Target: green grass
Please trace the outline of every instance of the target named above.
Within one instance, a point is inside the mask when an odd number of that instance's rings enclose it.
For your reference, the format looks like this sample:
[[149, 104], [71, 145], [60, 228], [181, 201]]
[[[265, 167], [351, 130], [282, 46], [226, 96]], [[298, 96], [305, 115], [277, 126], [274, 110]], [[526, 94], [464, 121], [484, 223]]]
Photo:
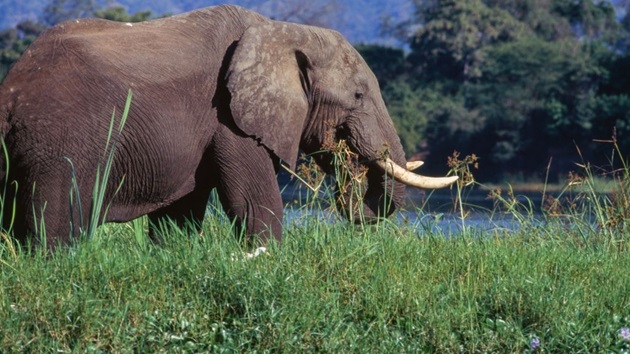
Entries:
[[608, 352], [629, 347], [619, 336], [619, 329], [630, 324], [630, 254], [591, 234], [588, 242], [567, 232], [561, 224], [525, 228], [517, 232], [492, 232], [446, 237], [442, 234], [413, 231], [412, 227], [386, 223], [365, 229], [342, 222], [330, 224], [310, 220], [287, 229], [284, 245], [271, 248], [269, 254], [246, 260], [227, 223], [212, 215], [205, 221], [203, 236], [177, 234], [159, 246], [139, 239], [132, 224], [104, 226], [95, 238], [82, 241], [71, 249], [48, 255], [17, 252], [14, 256], [6, 244], [0, 247], [0, 346], [3, 352], [165, 352], [244, 351], [305, 352], [527, 352], [531, 338], [538, 338], [546, 352]]

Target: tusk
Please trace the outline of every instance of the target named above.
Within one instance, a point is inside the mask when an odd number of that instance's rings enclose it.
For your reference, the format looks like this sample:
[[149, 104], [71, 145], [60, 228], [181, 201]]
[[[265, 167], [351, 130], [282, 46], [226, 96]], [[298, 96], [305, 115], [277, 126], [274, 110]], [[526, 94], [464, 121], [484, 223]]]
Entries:
[[389, 158], [384, 161], [380, 160], [376, 161], [376, 164], [395, 180], [412, 187], [431, 189], [443, 188], [448, 186], [455, 182], [458, 178], [457, 176], [443, 177], [428, 177], [416, 174], [412, 172], [408, 171], [397, 164]]
[[406, 163], [406, 168], [408, 171], [412, 171], [422, 166], [425, 163], [422, 161], [410, 161]]

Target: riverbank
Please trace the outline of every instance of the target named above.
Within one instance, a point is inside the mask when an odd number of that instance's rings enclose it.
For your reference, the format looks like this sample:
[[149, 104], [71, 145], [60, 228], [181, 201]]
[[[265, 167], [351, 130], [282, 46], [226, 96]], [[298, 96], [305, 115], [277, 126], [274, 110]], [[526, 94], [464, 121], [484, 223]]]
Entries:
[[[3, 233], [0, 242], [0, 352], [423, 352], [448, 353], [523, 352], [620, 353], [630, 351], [630, 196], [628, 168], [620, 179], [613, 179], [615, 193], [600, 193], [590, 173], [577, 184], [535, 201], [510, 189], [482, 191], [492, 207], [479, 206], [472, 197], [481, 186], [465, 180], [447, 191], [411, 195], [412, 204], [398, 217], [363, 226], [338, 219], [329, 206], [334, 197], [325, 186], [312, 193], [297, 188], [289, 201], [283, 245], [270, 245], [268, 253], [249, 259], [235, 236], [214, 195], [200, 236], [173, 229], [163, 243], [153, 244], [147, 238], [147, 217], [125, 224], [105, 224], [70, 248], [50, 253], [41, 248], [32, 253], [24, 252]], [[479, 221], [494, 223], [496, 227], [479, 227]], [[508, 226], [497, 225], [499, 218], [510, 221]], [[437, 200], [437, 207], [427, 203]]]
[[618, 352], [630, 345], [623, 333], [630, 324], [630, 257], [627, 230], [613, 236], [587, 224], [555, 222], [539, 225], [524, 224], [517, 230], [465, 231], [449, 236], [417, 224], [405, 226], [386, 221], [365, 228], [341, 221], [323, 223], [311, 216], [287, 229], [283, 246], [272, 246], [267, 254], [248, 260], [223, 218], [210, 216], [204, 224], [202, 236], [173, 233], [162, 245], [152, 245], [146, 238], [146, 221], [101, 227], [95, 239], [83, 241], [73, 248], [50, 255], [27, 255], [4, 242], [0, 246], [0, 347], [2, 352], [207, 352], [295, 351], [346, 352]]

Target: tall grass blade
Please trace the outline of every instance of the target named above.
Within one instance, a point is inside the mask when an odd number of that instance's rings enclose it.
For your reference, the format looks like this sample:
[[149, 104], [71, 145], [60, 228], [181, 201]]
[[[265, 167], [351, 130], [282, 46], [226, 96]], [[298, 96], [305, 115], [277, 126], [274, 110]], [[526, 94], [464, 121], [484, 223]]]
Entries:
[[[85, 236], [90, 239], [94, 237], [97, 227], [105, 220], [109, 205], [105, 206], [105, 199], [107, 191], [107, 184], [108, 184], [117, 148], [116, 144], [116, 140], [112, 141], [114, 130], [114, 125], [116, 118], [116, 112], [114, 109], [110, 123], [103, 158], [106, 160], [104, 166], [98, 165], [97, 168], [94, 186], [92, 196], [92, 202], [90, 210], [89, 221]], [[129, 112], [133, 95], [130, 89], [128, 94], [123, 112], [117, 130], [119, 136], [125, 125]], [[124, 177], [118, 184], [116, 189], [112, 195], [116, 195], [124, 182]]]

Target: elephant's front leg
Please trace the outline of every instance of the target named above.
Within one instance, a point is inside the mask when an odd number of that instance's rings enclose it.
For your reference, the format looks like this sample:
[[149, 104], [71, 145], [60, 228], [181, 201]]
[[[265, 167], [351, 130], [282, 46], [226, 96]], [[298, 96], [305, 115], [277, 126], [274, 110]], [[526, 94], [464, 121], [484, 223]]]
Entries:
[[237, 227], [237, 233], [243, 231], [255, 244], [266, 245], [271, 237], [280, 242], [282, 231], [283, 205], [276, 176], [279, 161], [264, 147], [252, 138], [238, 135], [223, 126], [218, 134], [220, 138], [215, 139], [214, 150], [219, 174], [218, 191], [219, 197], [225, 211]]

